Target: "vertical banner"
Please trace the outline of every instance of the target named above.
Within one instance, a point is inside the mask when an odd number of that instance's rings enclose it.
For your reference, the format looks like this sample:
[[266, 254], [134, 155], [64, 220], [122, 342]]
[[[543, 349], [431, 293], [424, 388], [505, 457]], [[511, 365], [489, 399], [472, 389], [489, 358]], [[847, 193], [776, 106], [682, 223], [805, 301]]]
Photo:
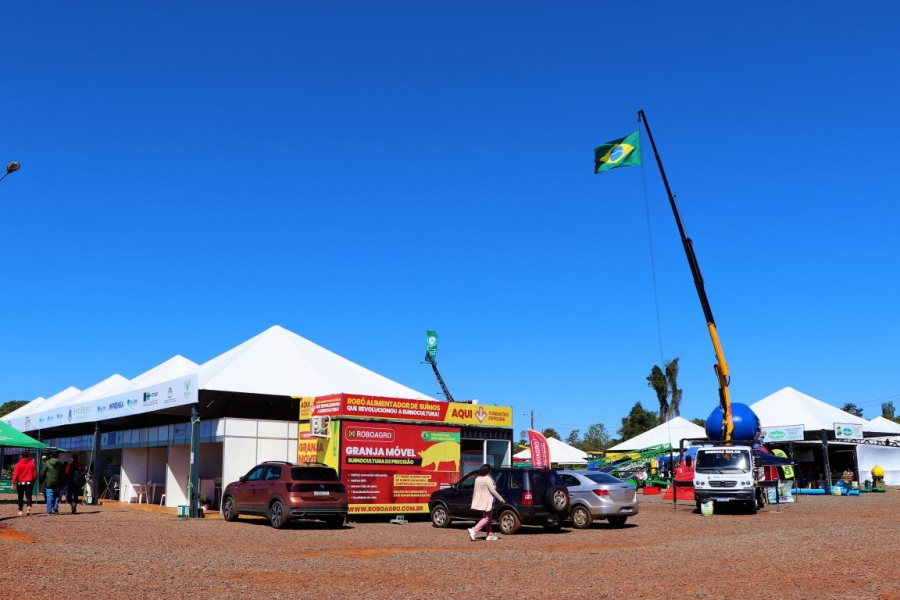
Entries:
[[551, 464], [548, 444], [544, 435], [537, 431], [528, 428], [528, 435], [530, 447], [532, 465], [536, 468], [549, 468]]
[[437, 333], [431, 329], [426, 332], [426, 349], [428, 354], [432, 359], [436, 357], [436, 353], [437, 349], [438, 341]]
[[[793, 466], [782, 466], [783, 473], [785, 479], [793, 479], [794, 475]], [[786, 453], [780, 449], [773, 449], [772, 452], [775, 455], [784, 458], [788, 458]]]

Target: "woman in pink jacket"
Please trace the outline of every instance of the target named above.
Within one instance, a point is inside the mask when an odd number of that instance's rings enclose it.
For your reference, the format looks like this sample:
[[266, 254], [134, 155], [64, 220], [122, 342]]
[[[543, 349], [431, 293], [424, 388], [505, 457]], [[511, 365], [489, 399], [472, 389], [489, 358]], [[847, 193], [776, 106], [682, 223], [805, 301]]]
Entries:
[[479, 470], [479, 475], [475, 479], [471, 509], [483, 511], [483, 518], [472, 528], [468, 529], [470, 540], [475, 541], [477, 532], [485, 526], [486, 541], [495, 541], [500, 539], [492, 534], [492, 518], [494, 498], [502, 503], [504, 499], [497, 491], [493, 480], [490, 475], [491, 469], [490, 464], [484, 464]]

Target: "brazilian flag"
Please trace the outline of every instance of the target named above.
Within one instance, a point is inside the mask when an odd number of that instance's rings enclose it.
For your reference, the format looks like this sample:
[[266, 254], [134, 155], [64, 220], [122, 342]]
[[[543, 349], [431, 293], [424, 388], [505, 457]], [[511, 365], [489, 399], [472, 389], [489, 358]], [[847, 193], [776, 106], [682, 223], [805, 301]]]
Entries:
[[631, 166], [638, 166], [642, 165], [639, 129], [626, 137], [608, 142], [595, 148], [595, 175], [618, 167]]

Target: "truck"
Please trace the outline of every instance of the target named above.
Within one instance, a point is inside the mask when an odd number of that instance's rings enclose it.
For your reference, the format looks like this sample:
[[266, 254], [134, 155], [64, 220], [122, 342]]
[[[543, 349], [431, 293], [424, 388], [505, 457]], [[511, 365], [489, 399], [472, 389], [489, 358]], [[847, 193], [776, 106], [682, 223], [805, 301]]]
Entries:
[[699, 511], [703, 502], [738, 504], [745, 506], [751, 515], [764, 506], [764, 493], [761, 481], [765, 476], [759, 451], [751, 444], [746, 445], [712, 445], [698, 448], [693, 464], [690, 464], [691, 459], [687, 457], [688, 466], [693, 466], [694, 472], [693, 482], [694, 488], [694, 497]]

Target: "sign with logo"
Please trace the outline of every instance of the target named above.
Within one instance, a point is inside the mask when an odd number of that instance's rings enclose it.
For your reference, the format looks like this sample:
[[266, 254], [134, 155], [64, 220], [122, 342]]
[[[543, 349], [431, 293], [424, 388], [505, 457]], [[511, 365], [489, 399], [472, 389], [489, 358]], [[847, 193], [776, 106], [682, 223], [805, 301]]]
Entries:
[[842, 423], [834, 423], [834, 431], [836, 439], [862, 439], [863, 435], [862, 424]]
[[770, 442], [803, 441], [804, 437], [804, 425], [788, 425], [790, 426], [764, 427], [761, 428], [762, 438], [763, 443]]
[[341, 476], [347, 487], [349, 512], [362, 514], [395, 513], [427, 513], [429, 496], [436, 490], [453, 484], [460, 478], [460, 429], [456, 428], [401, 423], [393, 424], [354, 422], [334, 422], [340, 431]]
[[407, 421], [430, 422], [458, 425], [512, 427], [512, 407], [497, 406], [428, 400], [405, 399], [342, 394], [315, 398], [311, 412], [311, 416], [324, 416]]

